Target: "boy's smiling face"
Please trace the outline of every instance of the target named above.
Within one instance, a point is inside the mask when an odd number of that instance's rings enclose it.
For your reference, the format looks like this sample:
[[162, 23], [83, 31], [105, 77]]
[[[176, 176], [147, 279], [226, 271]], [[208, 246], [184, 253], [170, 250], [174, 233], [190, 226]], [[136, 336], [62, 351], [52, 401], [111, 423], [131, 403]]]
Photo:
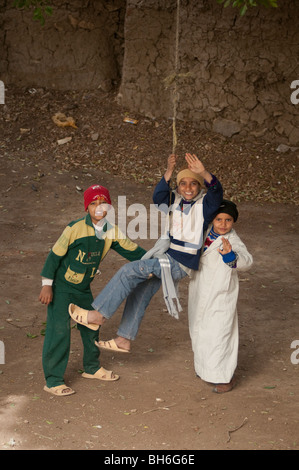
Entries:
[[[105, 199], [103, 198], [98, 198], [90, 203], [88, 206], [88, 212], [91, 218], [93, 224], [97, 224], [98, 222], [106, 217], [107, 213], [107, 205], [108, 205]], [[98, 210], [101, 209], [103, 210]]]
[[213, 221], [213, 228], [214, 232], [220, 235], [224, 235], [231, 231], [234, 221], [233, 217], [231, 215], [224, 213], [221, 213], [217, 214]]
[[180, 180], [177, 191], [186, 201], [194, 199], [199, 193], [200, 189], [200, 185], [198, 181], [190, 177], [185, 177]]

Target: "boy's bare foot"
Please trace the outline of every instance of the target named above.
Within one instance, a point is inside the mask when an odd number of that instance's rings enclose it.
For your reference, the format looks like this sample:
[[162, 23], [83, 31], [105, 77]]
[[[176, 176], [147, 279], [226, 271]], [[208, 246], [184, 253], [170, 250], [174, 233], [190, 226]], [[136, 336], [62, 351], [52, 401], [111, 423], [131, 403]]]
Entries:
[[100, 325], [102, 325], [105, 321], [106, 320], [104, 316], [99, 312], [95, 310], [91, 310], [93, 311], [88, 311], [87, 319], [88, 323]]
[[117, 344], [118, 348], [128, 351], [130, 351], [131, 341], [125, 338], [119, 336], [115, 338], [115, 343]]

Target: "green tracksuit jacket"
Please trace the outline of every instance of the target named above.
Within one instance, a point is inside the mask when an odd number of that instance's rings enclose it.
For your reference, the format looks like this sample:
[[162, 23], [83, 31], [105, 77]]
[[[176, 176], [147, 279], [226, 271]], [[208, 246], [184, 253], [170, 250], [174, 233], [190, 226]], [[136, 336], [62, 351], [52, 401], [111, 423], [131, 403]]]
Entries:
[[[87, 309], [92, 309], [91, 304], [93, 300], [90, 285], [98, 269], [99, 265], [111, 248], [130, 261], [138, 260], [147, 252], [121, 233], [117, 226], [113, 226], [108, 222], [104, 227], [101, 240], [96, 237], [94, 228], [89, 214], [85, 217], [72, 222], [67, 226], [49, 254], [41, 273], [44, 278], [53, 279], [53, 301], [48, 305], [47, 325], [43, 351], [43, 365], [47, 386], [52, 387], [63, 384], [65, 371], [67, 366], [70, 348], [70, 318], [68, 312], [68, 304], [73, 303]], [[94, 342], [98, 339], [99, 331], [95, 332], [84, 326], [78, 325], [82, 338], [84, 351], [83, 364], [85, 372], [93, 374], [100, 368], [99, 351]]]

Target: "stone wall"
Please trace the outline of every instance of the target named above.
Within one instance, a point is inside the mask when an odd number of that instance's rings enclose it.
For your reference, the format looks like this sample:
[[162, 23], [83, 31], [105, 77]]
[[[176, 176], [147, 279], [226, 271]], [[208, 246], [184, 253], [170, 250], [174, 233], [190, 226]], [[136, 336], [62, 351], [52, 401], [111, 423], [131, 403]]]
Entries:
[[[179, 42], [179, 66], [177, 118], [194, 122], [203, 128], [219, 132], [228, 137], [235, 135], [262, 137], [295, 146], [299, 144], [299, 106], [291, 103], [291, 83], [299, 77], [299, 30], [298, 26], [299, 8], [294, 1], [284, 0], [280, 9], [252, 9], [241, 19], [236, 9], [222, 7], [213, 0], [180, 0]], [[120, 101], [131, 109], [153, 117], [173, 116], [173, 102], [174, 88], [166, 88], [165, 83], [175, 71], [176, 0], [163, 1], [153, 0], [144, 1], [128, 0], [125, 28], [125, 53], [120, 92]]]
[[[172, 77], [175, 71], [176, 0], [70, 0], [62, 2], [53, 0], [54, 14], [48, 18], [43, 28], [32, 20], [32, 12], [15, 10], [9, 0], [5, 0], [0, 6], [0, 41], [2, 48], [0, 59], [0, 79], [6, 84], [64, 89], [91, 89], [100, 88], [108, 92], [117, 86], [119, 91], [118, 101], [131, 111], [155, 118], [163, 117], [172, 118], [174, 114]], [[236, 9], [224, 8], [214, 0], [181, 0], [179, 25], [177, 119], [192, 122], [198, 127], [218, 132], [228, 137], [243, 136], [264, 139], [299, 147], [299, 106], [291, 103], [291, 83], [299, 78], [299, 30], [298, 26], [299, 10], [293, 0], [280, 0], [281, 7], [277, 9], [250, 9], [245, 17], [240, 17]]]
[[101, 88], [107, 92], [120, 80], [122, 68], [124, 36], [123, 27], [126, 8], [126, 0], [113, 0], [109, 1], [99, 0], [79, 0], [65, 1], [51, 0], [50, 4], [54, 7], [52, 16], [47, 16], [44, 28], [32, 18], [32, 11], [14, 9], [12, 0], [6, 0], [4, 6], [0, 7], [0, 24], [1, 28], [0, 39], [2, 46], [2, 51], [0, 59], [0, 78], [7, 84], [13, 83], [18, 86], [25, 86], [46, 87], [60, 89], [88, 89]]

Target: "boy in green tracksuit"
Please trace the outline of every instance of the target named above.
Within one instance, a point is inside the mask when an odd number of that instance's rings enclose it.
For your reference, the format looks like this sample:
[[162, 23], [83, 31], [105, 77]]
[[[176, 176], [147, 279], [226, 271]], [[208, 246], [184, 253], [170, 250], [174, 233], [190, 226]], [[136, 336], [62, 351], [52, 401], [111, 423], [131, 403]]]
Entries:
[[[84, 218], [71, 222], [65, 229], [62, 234], [49, 253], [42, 271], [42, 287], [39, 299], [42, 303], [48, 306], [47, 323], [43, 352], [43, 366], [46, 383], [44, 390], [58, 396], [66, 396], [76, 392], [64, 384], [64, 375], [68, 362], [70, 347], [70, 317], [68, 311], [69, 303], [79, 304], [86, 309], [90, 309], [93, 301], [90, 285], [97, 271], [99, 264], [111, 248], [130, 261], [140, 259], [146, 251], [124, 236], [115, 225], [110, 224], [106, 219], [107, 212], [111, 203], [109, 191], [101, 185], [93, 185], [84, 192], [84, 204], [87, 214]], [[99, 357], [99, 350], [95, 344], [98, 340], [99, 332], [97, 328], [93, 330], [83, 325], [78, 324], [83, 344], [84, 352], [83, 360], [84, 370], [83, 377], [110, 381], [117, 380], [118, 376], [100, 366]]]

